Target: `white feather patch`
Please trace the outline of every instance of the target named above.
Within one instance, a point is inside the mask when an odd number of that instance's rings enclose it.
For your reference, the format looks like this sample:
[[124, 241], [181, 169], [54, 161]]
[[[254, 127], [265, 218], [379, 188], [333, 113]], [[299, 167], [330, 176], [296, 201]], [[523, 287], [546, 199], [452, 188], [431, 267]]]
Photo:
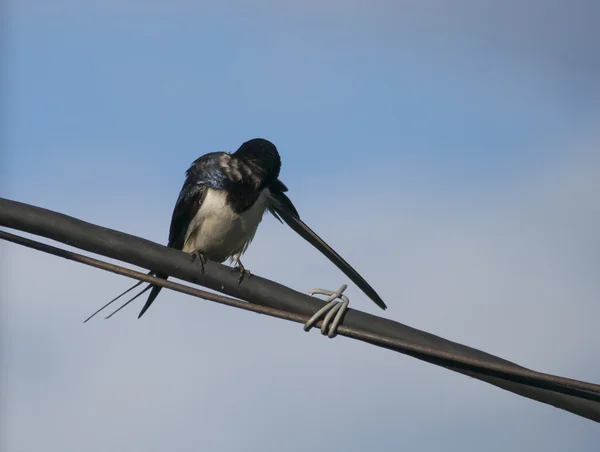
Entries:
[[200, 251], [209, 259], [218, 262], [222, 262], [235, 254], [242, 254], [254, 236], [266, 209], [269, 194], [268, 189], [263, 190], [254, 204], [246, 211], [240, 214], [235, 213], [227, 203], [227, 192], [223, 190], [208, 189], [203, 202], [189, 226], [183, 249], [184, 252]]

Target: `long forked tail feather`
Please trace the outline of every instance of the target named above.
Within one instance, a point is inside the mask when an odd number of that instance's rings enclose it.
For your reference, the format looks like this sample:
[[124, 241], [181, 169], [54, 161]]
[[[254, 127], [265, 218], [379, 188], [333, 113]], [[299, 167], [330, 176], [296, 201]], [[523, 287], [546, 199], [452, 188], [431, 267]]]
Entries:
[[132, 302], [150, 289], [152, 288], [156, 288], [158, 286], [154, 286], [150, 284], [148, 286], [143, 289], [143, 290], [123, 304], [118, 308], [106, 317], [105, 319], [109, 319], [110, 318], [114, 315]]
[[146, 312], [158, 295], [162, 288], [163, 287], [157, 286], [153, 286], [152, 290], [145, 304], [140, 312], [138, 316], [138, 319]]
[[376, 292], [361, 275], [299, 218], [298, 213], [289, 199], [283, 192], [271, 192], [271, 202], [269, 209], [276, 218], [281, 219], [292, 229], [321, 252], [348, 277], [374, 302], [381, 308], [385, 310], [387, 307], [381, 298]]
[[116, 301], [142, 284], [143, 284], [143, 281], [140, 281], [107, 303], [92, 314], [86, 319], [85, 319], [83, 323], [87, 322], [96, 315]]
[[[144, 314], [158, 295], [162, 288], [162, 287], [149, 284], [136, 295], [131, 298], [117, 309], [107, 316], [106, 319], [110, 318], [126, 306], [132, 302], [150, 289], [152, 290], [147, 300], [138, 317], [138, 319]], [[85, 323], [116, 301], [125, 295], [141, 285], [144, 281], [140, 281], [117, 296], [100, 308], [87, 318], [84, 322]], [[166, 279], [168, 278], [161, 274], [156, 274], [152, 270], [148, 274], [152, 275], [153, 274], [158, 277]]]

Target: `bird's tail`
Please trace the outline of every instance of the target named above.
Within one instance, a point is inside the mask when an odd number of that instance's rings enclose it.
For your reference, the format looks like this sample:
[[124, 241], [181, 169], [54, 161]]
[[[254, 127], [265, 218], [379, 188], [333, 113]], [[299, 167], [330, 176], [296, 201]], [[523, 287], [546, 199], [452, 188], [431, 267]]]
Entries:
[[[160, 286], [152, 286], [152, 289], [148, 298], [145, 304], [140, 312], [138, 316], [138, 320], [145, 313], [154, 301], [162, 289], [162, 287]], [[166, 275], [163, 279], [167, 279]]]
[[[107, 319], [111, 317], [133, 301], [149, 290], [152, 289], [148, 298], [138, 317], [139, 318], [144, 314], [156, 298], [163, 287], [148, 284], [145, 288], [122, 305], [116, 310], [106, 317]], [[100, 312], [122, 297], [144, 283], [140, 281], [131, 287], [123, 292], [100, 308], [87, 318], [84, 323], [88, 322], [92, 318]], [[147, 274], [161, 278], [168, 279], [168, 275], [157, 274], [151, 271]]]
[[271, 191], [270, 198], [269, 210], [279, 221], [283, 220], [292, 229], [321, 252], [324, 255], [358, 286], [368, 297], [380, 307], [385, 310], [388, 307], [377, 293], [359, 273], [309, 227], [300, 218], [298, 213], [289, 198], [283, 192], [288, 189], [278, 180], [278, 189]]

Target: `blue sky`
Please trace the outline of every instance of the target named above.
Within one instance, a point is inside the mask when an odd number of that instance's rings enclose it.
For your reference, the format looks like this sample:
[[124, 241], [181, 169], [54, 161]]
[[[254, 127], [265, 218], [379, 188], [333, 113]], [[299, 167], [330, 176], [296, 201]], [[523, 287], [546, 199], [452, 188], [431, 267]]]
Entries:
[[[501, 178], [546, 153], [548, 141], [570, 135], [598, 109], [597, 76], [600, 72], [600, 58], [591, 51], [579, 57], [581, 41], [591, 47], [589, 12], [580, 11], [581, 20], [558, 17], [554, 29], [542, 22], [539, 38], [535, 29], [524, 32], [523, 44], [506, 31], [515, 20], [481, 16], [450, 19], [437, 25], [425, 6], [406, 14], [401, 8], [381, 5], [372, 12], [327, 12], [312, 4], [292, 6], [287, 13], [265, 2], [255, 9], [229, 3], [191, 6], [184, 2], [157, 2], [155, 7], [142, 8], [135, 2], [90, 2], [89, 6], [64, 1], [53, 7], [32, 0], [9, 4], [7, 43], [8, 168], [40, 165], [49, 174], [65, 167], [60, 155], [76, 169], [89, 154], [103, 154], [97, 164], [119, 166], [123, 178], [132, 159], [151, 168], [140, 167], [140, 180], [162, 181], [163, 177], [179, 180], [181, 169], [203, 151], [232, 149], [249, 136], [262, 135], [272, 138], [285, 154], [287, 177], [304, 174], [309, 167], [317, 175], [334, 162], [343, 169], [358, 164], [376, 173], [382, 158], [429, 169], [444, 186], [472, 190], [491, 178]], [[312, 159], [318, 155], [323, 163], [316, 169]], [[489, 31], [480, 24], [487, 18]], [[561, 43], [564, 35], [573, 42]]]
[[[275, 141], [283, 158], [282, 178], [305, 220], [365, 275], [385, 298], [392, 318], [545, 371], [599, 382], [600, 368], [589, 361], [600, 353], [593, 313], [597, 316], [600, 210], [597, 196], [600, 161], [600, 62], [597, 2], [589, 1], [423, 2], [272, 2], [100, 1], [9, 1], [3, 34], [1, 195], [39, 205], [165, 243], [172, 207], [189, 163], [205, 152], [235, 150], [241, 142], [258, 135]], [[3, 298], [8, 339], [6, 379], [8, 450], [78, 450], [79, 440], [99, 429], [107, 432], [90, 443], [93, 449], [163, 450], [166, 443], [179, 449], [270, 450], [258, 418], [304, 451], [304, 441], [331, 444], [324, 422], [336, 433], [351, 425], [346, 450], [361, 450], [376, 440], [384, 451], [407, 445], [413, 450], [565, 450], [565, 438], [578, 438], [577, 450], [593, 450], [600, 437], [592, 423], [435, 368], [357, 344], [300, 334], [298, 328], [167, 294], [140, 323], [129, 309], [114, 321], [81, 327], [79, 320], [128, 281], [0, 243], [11, 265]], [[345, 282], [335, 268], [272, 219], [266, 219], [244, 262], [253, 271], [305, 291], [319, 285], [334, 288]], [[340, 407], [331, 420], [305, 406], [311, 386], [298, 388], [296, 380], [328, 387], [327, 405]], [[316, 430], [300, 438], [275, 412]], [[332, 384], [344, 377], [357, 399], [346, 399]], [[349, 295], [356, 308], [375, 311], [355, 288]], [[284, 273], [280, 263], [291, 257], [300, 274]], [[33, 271], [43, 272], [35, 285], [18, 285]], [[256, 393], [244, 392], [234, 376], [256, 385]], [[219, 322], [237, 326], [223, 339]], [[25, 434], [32, 422], [40, 428], [36, 438]], [[52, 284], [52, 277], [69, 279], [69, 286]], [[207, 431], [200, 434], [194, 419], [204, 422]], [[368, 368], [379, 374], [373, 386]], [[91, 286], [98, 288], [91, 295], [81, 296]], [[128, 407], [115, 411], [111, 401]], [[559, 327], [569, 337], [556, 337]]]

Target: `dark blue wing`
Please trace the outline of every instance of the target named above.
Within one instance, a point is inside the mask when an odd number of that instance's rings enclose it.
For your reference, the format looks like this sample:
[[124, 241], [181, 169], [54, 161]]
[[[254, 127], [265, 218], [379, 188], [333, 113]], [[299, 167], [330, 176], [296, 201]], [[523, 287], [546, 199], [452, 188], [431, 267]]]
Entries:
[[181, 250], [183, 247], [189, 224], [197, 213], [205, 197], [208, 188], [222, 189], [226, 188], [228, 181], [228, 177], [223, 170], [221, 163], [224, 157], [227, 158], [227, 154], [222, 152], [206, 154], [194, 161], [186, 173], [186, 177], [173, 211], [170, 227], [168, 246], [177, 249]]
[[[173, 211], [170, 227], [168, 246], [179, 250], [183, 249], [189, 226], [199, 209], [209, 188], [220, 189], [226, 188], [226, 184], [231, 182], [222, 167], [223, 155], [226, 159], [228, 154], [221, 152], [206, 154], [194, 161], [186, 173], [186, 178]], [[146, 312], [161, 291], [163, 287], [151, 285], [152, 289], [145, 304], [139, 314], [138, 319]], [[157, 277], [167, 279], [168, 275], [157, 273]]]
[[281, 181], [277, 180], [269, 187], [270, 193], [268, 209], [279, 221], [283, 220], [289, 226], [302, 237], [310, 243], [322, 253], [348, 277], [374, 302], [383, 309], [388, 308], [381, 298], [359, 273], [352, 267], [334, 250], [325, 242], [301, 220], [297, 211], [290, 200], [284, 193], [288, 189]]
[[192, 185], [184, 185], [181, 191], [173, 212], [170, 227], [168, 246], [182, 251], [184, 244], [189, 224], [193, 219], [197, 213], [206, 195], [208, 186], [201, 184], [194, 184]]

